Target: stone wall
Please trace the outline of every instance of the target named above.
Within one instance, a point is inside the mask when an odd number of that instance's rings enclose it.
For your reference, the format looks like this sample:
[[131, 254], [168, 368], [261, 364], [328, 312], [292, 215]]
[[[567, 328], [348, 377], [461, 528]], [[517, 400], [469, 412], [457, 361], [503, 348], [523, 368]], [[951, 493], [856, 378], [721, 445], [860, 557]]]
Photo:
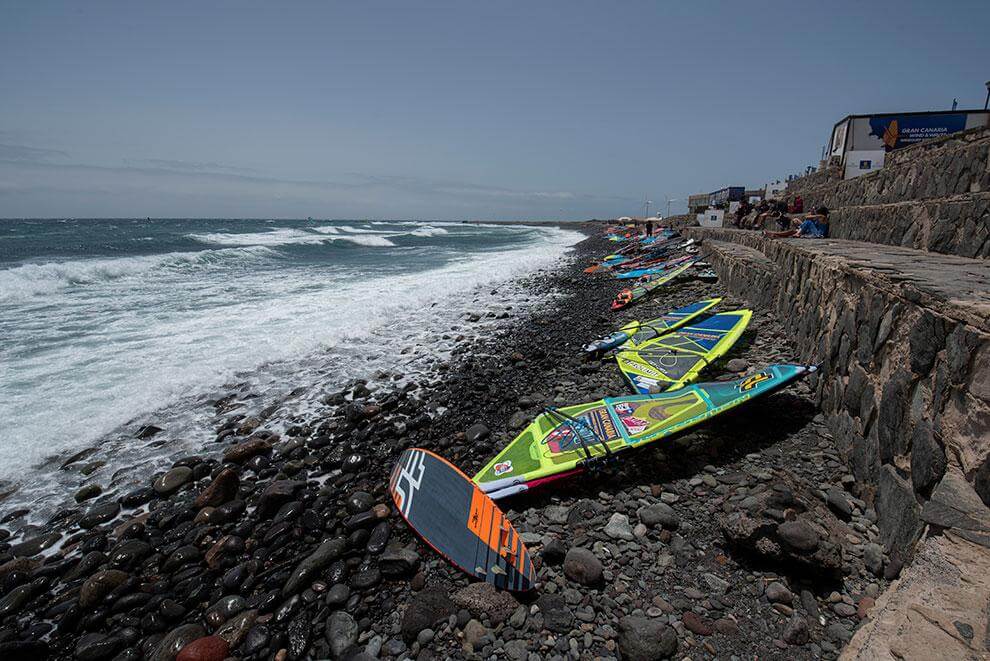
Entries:
[[[953, 529], [963, 537], [981, 540], [990, 547], [990, 522], [983, 515], [990, 500], [990, 295], [990, 267], [983, 262], [905, 249], [842, 241], [771, 241], [754, 232], [693, 228], [683, 232], [704, 241], [703, 250], [730, 291], [774, 312], [803, 351], [796, 359], [823, 364], [822, 376], [814, 383], [820, 404], [838, 447], [854, 473], [861, 496], [876, 506], [882, 538], [895, 563], [906, 560], [925, 530]], [[950, 510], [952, 503], [968, 503], [965, 514]]]
[[833, 211], [830, 233], [832, 237], [908, 246], [930, 251], [974, 257], [990, 257], [990, 246], [987, 239], [990, 234], [990, 128], [979, 128], [926, 142], [888, 154], [884, 169], [846, 181], [838, 181], [821, 172], [789, 182], [787, 196], [801, 195], [808, 210], [824, 204]]

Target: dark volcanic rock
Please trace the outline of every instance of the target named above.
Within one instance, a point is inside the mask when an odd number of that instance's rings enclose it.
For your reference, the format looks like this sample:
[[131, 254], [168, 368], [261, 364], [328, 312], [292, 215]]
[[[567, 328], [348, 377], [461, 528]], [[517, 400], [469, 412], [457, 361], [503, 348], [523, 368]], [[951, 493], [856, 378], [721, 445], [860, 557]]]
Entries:
[[457, 607], [450, 598], [447, 591], [439, 587], [428, 587], [417, 593], [409, 605], [402, 619], [401, 630], [404, 639], [408, 642], [415, 641], [420, 631], [431, 627], [439, 621], [447, 618], [457, 612]]
[[237, 495], [239, 484], [239, 478], [236, 470], [232, 468], [224, 468], [207, 487], [203, 489], [194, 501], [194, 506], [200, 508], [209, 506], [216, 507], [233, 500]]
[[678, 646], [677, 634], [670, 626], [656, 619], [639, 616], [624, 616], [619, 621], [619, 634], [618, 645], [624, 659], [631, 661], [653, 661], [669, 658], [676, 653]]
[[818, 548], [820, 540], [817, 532], [807, 523], [799, 519], [792, 521], [787, 521], [780, 524], [777, 528], [777, 536], [786, 544], [790, 547], [798, 551], [805, 552], [812, 552]]
[[227, 656], [230, 646], [228, 642], [219, 636], [214, 635], [200, 638], [192, 641], [184, 646], [176, 657], [176, 661], [223, 661]]
[[297, 565], [282, 590], [283, 597], [287, 597], [296, 593], [322, 569], [342, 555], [346, 547], [346, 539], [339, 537], [325, 541], [314, 551]]
[[565, 556], [564, 565], [564, 572], [568, 579], [586, 586], [599, 586], [603, 581], [603, 569], [602, 564], [590, 550], [575, 547], [570, 549]]
[[266, 439], [260, 438], [253, 438], [236, 445], [229, 448], [224, 452], [224, 461], [235, 463], [243, 463], [257, 455], [264, 454], [270, 451], [272, 447], [270, 442]]

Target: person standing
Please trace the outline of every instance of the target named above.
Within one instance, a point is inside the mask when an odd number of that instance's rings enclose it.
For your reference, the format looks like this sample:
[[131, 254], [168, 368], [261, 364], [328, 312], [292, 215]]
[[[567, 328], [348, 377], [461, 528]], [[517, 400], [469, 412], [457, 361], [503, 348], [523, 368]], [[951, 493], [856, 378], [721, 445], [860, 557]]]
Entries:
[[653, 222], [652, 218], [647, 218], [645, 226], [645, 233], [647, 237], [652, 236], [653, 232]]

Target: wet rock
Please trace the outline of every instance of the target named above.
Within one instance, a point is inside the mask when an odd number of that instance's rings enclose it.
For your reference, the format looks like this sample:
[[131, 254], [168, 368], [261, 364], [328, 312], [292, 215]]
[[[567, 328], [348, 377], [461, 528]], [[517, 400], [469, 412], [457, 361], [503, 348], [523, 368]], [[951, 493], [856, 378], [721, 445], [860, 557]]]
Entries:
[[401, 630], [404, 640], [410, 643], [415, 640], [421, 630], [432, 627], [436, 623], [447, 618], [457, 612], [457, 607], [451, 600], [446, 590], [436, 586], [431, 586], [422, 590], [413, 598], [402, 619]]
[[356, 590], [366, 590], [379, 584], [382, 578], [380, 570], [376, 567], [372, 566], [359, 570], [352, 575], [350, 581], [350, 586]]
[[4, 659], [4, 661], [44, 661], [48, 659], [51, 653], [50, 646], [45, 641], [11, 641], [0, 642], [0, 659]]
[[676, 653], [678, 646], [677, 635], [673, 628], [657, 619], [639, 616], [624, 616], [619, 621], [619, 632], [618, 645], [624, 659], [631, 661], [652, 661], [669, 658]]
[[152, 486], [157, 493], [163, 495], [169, 495], [175, 492], [192, 479], [193, 470], [186, 466], [179, 466], [170, 470], [154, 481]]
[[99, 633], [91, 633], [83, 636], [76, 642], [74, 657], [80, 661], [96, 661], [100, 659], [106, 659], [111, 657], [125, 645], [124, 641], [120, 638], [110, 635]]
[[198, 508], [219, 506], [236, 498], [240, 483], [237, 471], [232, 468], [226, 468], [220, 471], [207, 487], [202, 490], [193, 503]]
[[310, 636], [311, 632], [310, 617], [306, 612], [302, 612], [295, 617], [290, 623], [287, 630], [288, 646], [288, 657], [293, 660], [306, 658], [305, 657], [310, 644]]
[[785, 642], [792, 645], [804, 645], [810, 641], [810, 630], [806, 619], [797, 613], [794, 613], [785, 627], [782, 637]]
[[576, 547], [570, 549], [567, 553], [564, 560], [564, 573], [567, 578], [582, 585], [594, 587], [603, 583], [603, 565], [591, 551], [583, 548]]
[[151, 486], [137, 488], [127, 493], [120, 500], [121, 504], [125, 507], [131, 508], [138, 507], [148, 502], [155, 497], [155, 491]]
[[258, 611], [253, 609], [240, 613], [233, 617], [222, 625], [216, 630], [215, 634], [227, 642], [231, 648], [236, 648], [245, 638], [249, 630], [253, 627], [258, 615]]
[[348, 511], [352, 514], [356, 514], [370, 510], [375, 505], [375, 499], [369, 493], [362, 491], [355, 491], [347, 499], [346, 504]]
[[385, 548], [388, 542], [390, 535], [390, 528], [388, 522], [382, 521], [373, 528], [366, 545], [366, 550], [371, 554], [376, 555], [382, 552]]
[[234, 463], [243, 463], [258, 455], [264, 454], [270, 452], [272, 448], [271, 444], [267, 439], [261, 438], [252, 438], [226, 449], [224, 453], [224, 461]]
[[120, 511], [120, 504], [116, 502], [105, 502], [92, 507], [79, 521], [79, 526], [84, 529], [91, 529], [99, 525], [110, 521], [117, 516]]
[[102, 487], [98, 484], [94, 483], [90, 483], [82, 487], [75, 493], [74, 498], [77, 503], [80, 503], [95, 497], [101, 495], [103, 491]]
[[326, 638], [330, 646], [332, 657], [338, 659], [342, 657], [346, 651], [357, 644], [359, 630], [358, 625], [351, 615], [343, 611], [335, 611], [328, 617], [326, 628]]
[[230, 646], [228, 642], [219, 636], [214, 635], [204, 637], [191, 641], [182, 648], [176, 657], [176, 661], [223, 661], [227, 656]]
[[509, 618], [515, 610], [518, 604], [509, 592], [495, 588], [492, 584], [485, 582], [475, 582], [454, 593], [452, 600], [455, 605], [465, 608], [477, 617], [485, 615], [495, 624], [500, 624]]
[[83, 584], [80, 590], [79, 602], [80, 608], [89, 608], [99, 603], [103, 598], [128, 580], [129, 574], [123, 571], [110, 569], [101, 571], [88, 578]]
[[222, 598], [207, 609], [204, 618], [208, 625], [212, 627], [218, 627], [246, 609], [246, 600], [242, 597], [238, 595], [229, 595]]
[[148, 661], [173, 661], [180, 651], [193, 640], [206, 636], [206, 632], [203, 627], [197, 624], [187, 624], [177, 627], [164, 636], [150, 656]]
[[145, 439], [150, 438], [154, 436], [163, 431], [163, 429], [158, 427], [154, 425], [145, 425], [138, 430], [136, 437], [140, 439]]
[[10, 615], [14, 615], [21, 611], [34, 596], [37, 591], [34, 585], [29, 584], [16, 587], [6, 594], [0, 600], [0, 619]]
[[271, 518], [284, 505], [294, 499], [295, 493], [305, 485], [304, 482], [293, 480], [277, 480], [268, 485], [263, 491], [258, 501], [257, 510], [259, 517], [263, 519]]
[[302, 560], [297, 566], [284, 586], [282, 592], [284, 598], [296, 593], [306, 585], [316, 573], [341, 556], [346, 548], [347, 543], [345, 538], [339, 537], [325, 541], [311, 554]]

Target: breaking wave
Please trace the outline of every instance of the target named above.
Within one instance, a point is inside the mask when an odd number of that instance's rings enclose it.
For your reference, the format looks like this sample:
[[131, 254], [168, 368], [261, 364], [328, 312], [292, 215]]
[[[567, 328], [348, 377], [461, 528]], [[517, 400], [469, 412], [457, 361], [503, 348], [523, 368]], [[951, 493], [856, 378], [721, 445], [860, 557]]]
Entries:
[[195, 252], [177, 252], [154, 255], [125, 257], [110, 259], [96, 259], [23, 265], [0, 271], [0, 303], [15, 303], [25, 301], [71, 287], [91, 286], [111, 281], [140, 276], [150, 272], [189, 270], [214, 266], [226, 266], [239, 261], [254, 261], [275, 256], [275, 251], [263, 246], [207, 250]]

